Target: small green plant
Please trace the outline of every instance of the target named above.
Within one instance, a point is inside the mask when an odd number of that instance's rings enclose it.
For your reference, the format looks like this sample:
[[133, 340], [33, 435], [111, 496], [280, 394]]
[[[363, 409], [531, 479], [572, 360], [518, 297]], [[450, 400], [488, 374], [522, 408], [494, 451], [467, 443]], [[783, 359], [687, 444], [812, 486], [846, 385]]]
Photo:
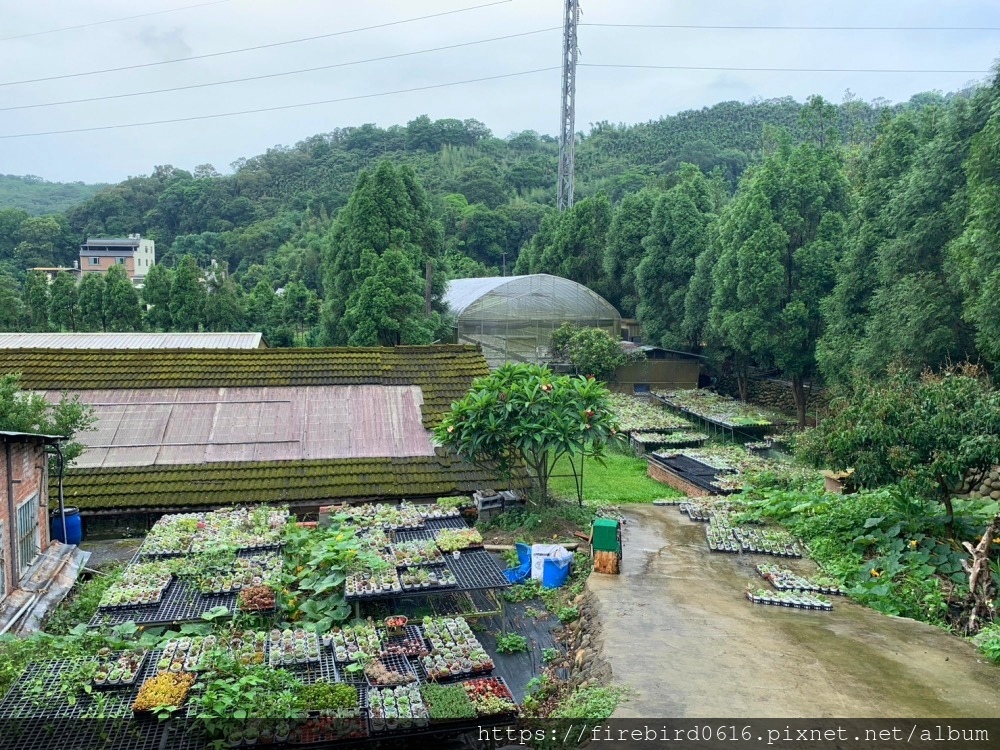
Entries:
[[530, 606], [525, 608], [525, 616], [530, 619], [535, 620], [542, 619], [548, 616], [548, 612]]
[[577, 688], [564, 700], [560, 704], [552, 714], [552, 718], [603, 720], [611, 716], [623, 694], [623, 689], [616, 687], [602, 687], [592, 686]]
[[556, 614], [561, 623], [567, 624], [576, 620], [579, 618], [579, 609], [574, 606], [566, 606], [558, 609]]
[[540, 587], [539, 582], [532, 579], [524, 583], [515, 585], [508, 588], [503, 594], [505, 600], [514, 603], [520, 603], [534, 598], [539, 595]]
[[507, 633], [497, 636], [497, 651], [500, 653], [509, 654], [526, 652], [528, 649], [528, 640], [526, 637], [516, 633]]
[[1000, 664], [1000, 624], [993, 624], [983, 629], [976, 637], [975, 641], [981, 651], [991, 662]]
[[559, 650], [555, 648], [544, 648], [542, 651], [542, 656], [544, 663], [549, 664], [555, 661], [559, 658], [560, 654]]
[[476, 711], [465, 689], [461, 686], [449, 685], [423, 684], [420, 688], [421, 695], [428, 707], [430, 718], [434, 720], [469, 719], [476, 717]]

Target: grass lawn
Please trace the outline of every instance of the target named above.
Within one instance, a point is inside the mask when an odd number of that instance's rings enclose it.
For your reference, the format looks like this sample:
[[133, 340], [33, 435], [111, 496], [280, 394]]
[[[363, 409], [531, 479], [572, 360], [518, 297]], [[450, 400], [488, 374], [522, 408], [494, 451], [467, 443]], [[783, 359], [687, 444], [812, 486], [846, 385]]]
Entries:
[[[604, 457], [604, 466], [593, 459], [587, 458], [584, 468], [584, 499], [586, 504], [595, 506], [637, 503], [648, 503], [661, 498], [681, 497], [682, 493], [647, 476], [647, 465], [644, 460], [621, 453], [610, 453]], [[569, 464], [564, 460], [557, 469], [557, 473], [569, 475], [550, 478], [550, 490], [555, 496], [568, 500], [576, 501], [576, 488]]]

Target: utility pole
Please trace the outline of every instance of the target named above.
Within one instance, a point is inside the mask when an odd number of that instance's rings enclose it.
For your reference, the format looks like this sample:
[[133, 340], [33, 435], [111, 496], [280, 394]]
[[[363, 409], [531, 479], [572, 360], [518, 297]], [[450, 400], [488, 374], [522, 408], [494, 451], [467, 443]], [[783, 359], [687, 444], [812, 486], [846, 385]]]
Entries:
[[578, 25], [580, 13], [579, 0], [565, 0], [565, 20], [562, 68], [562, 84], [558, 179], [558, 196], [557, 205], [560, 212], [574, 205], [575, 133], [575, 114], [576, 72], [578, 56]]

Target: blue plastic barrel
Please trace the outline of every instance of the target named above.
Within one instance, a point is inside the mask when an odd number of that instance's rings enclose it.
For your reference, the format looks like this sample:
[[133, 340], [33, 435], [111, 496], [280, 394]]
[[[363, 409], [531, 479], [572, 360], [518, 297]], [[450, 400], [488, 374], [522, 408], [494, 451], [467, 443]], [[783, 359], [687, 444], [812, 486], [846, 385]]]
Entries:
[[78, 545], [82, 540], [82, 521], [77, 508], [66, 507], [65, 510], [66, 539], [63, 538], [63, 527], [61, 515], [57, 512], [51, 519], [51, 537], [58, 541], [73, 545]]
[[530, 569], [531, 557], [531, 546], [525, 543], [517, 542], [515, 546], [517, 552], [519, 564], [522, 565], [528, 565]]
[[542, 588], [558, 588], [565, 584], [569, 576], [570, 570], [571, 559], [560, 561], [552, 559], [545, 559], [543, 562], [542, 575]]

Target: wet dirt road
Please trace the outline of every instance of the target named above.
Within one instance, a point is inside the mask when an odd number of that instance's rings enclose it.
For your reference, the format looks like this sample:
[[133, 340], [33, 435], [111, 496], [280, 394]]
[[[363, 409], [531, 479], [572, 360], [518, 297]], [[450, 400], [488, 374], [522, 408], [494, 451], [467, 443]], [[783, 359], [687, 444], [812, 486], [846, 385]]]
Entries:
[[[800, 717], [1000, 717], [1000, 668], [981, 661], [971, 644], [935, 628], [911, 620], [888, 617], [834, 596], [834, 612], [815, 612], [749, 604], [744, 593], [747, 582], [761, 583], [752, 566], [775, 558], [710, 553], [705, 543], [704, 525], [691, 522], [674, 507], [632, 506], [626, 512], [622, 576], [592, 575], [589, 582], [602, 626], [603, 654], [612, 666], [615, 682], [628, 687], [630, 699], [620, 704], [615, 716], [651, 718]], [[783, 560], [790, 569], [805, 573], [815, 570], [809, 561]]]

